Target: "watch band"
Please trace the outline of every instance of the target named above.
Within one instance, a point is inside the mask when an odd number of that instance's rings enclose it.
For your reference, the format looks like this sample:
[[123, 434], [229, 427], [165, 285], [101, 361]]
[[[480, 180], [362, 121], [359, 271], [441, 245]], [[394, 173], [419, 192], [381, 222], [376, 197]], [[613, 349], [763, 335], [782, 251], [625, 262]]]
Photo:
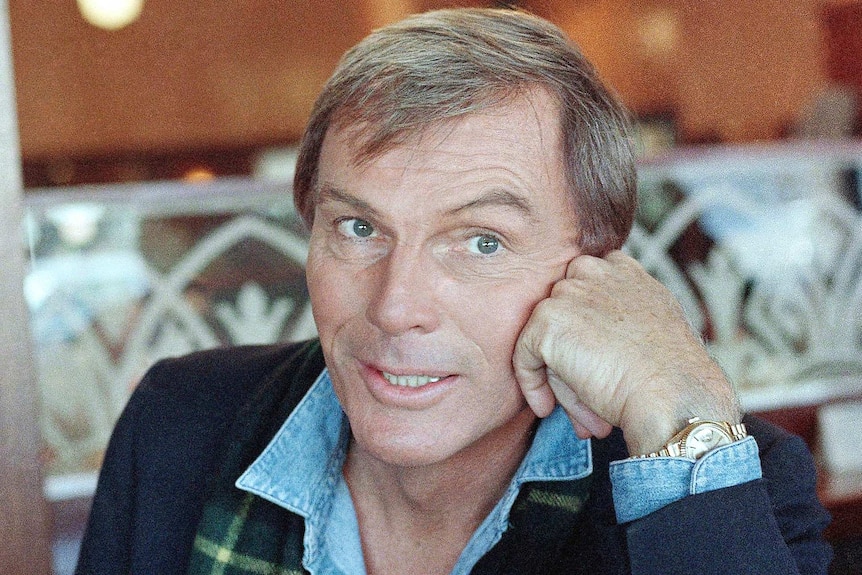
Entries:
[[670, 441], [659, 450], [648, 454], [634, 456], [634, 458], [669, 457], [685, 457], [697, 459], [709, 451], [717, 447], [740, 441], [748, 436], [746, 427], [744, 423], [733, 424], [723, 421], [705, 420], [698, 417], [694, 417], [688, 420], [686, 427], [672, 437]]

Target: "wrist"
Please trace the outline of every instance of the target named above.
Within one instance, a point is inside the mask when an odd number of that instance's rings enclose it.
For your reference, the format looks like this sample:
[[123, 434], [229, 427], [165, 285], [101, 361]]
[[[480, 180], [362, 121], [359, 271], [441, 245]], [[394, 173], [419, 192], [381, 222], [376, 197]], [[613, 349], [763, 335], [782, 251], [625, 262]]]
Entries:
[[671, 457], [681, 457], [693, 460], [699, 459], [714, 449], [741, 441], [748, 436], [746, 426], [742, 423], [731, 423], [726, 421], [706, 420], [699, 417], [693, 417], [687, 421], [687, 425], [672, 437], [666, 444], [656, 451], [636, 454], [632, 458]]
[[698, 417], [703, 420], [725, 422], [732, 425], [740, 423], [742, 415], [736, 394], [726, 379], [704, 373], [699, 377], [678, 374], [672, 383], [668, 380], [654, 387], [661, 389], [672, 389], [673, 393], [665, 392], [661, 397], [637, 396], [638, 402], [631, 401], [628, 410], [621, 419], [620, 423], [629, 452], [632, 456], [651, 453], [660, 450], [679, 432], [688, 425], [691, 418]]
[[685, 418], [656, 417], [653, 423], [633, 429], [633, 426], [623, 427], [623, 435], [630, 455], [634, 456], [657, 451], [687, 424]]

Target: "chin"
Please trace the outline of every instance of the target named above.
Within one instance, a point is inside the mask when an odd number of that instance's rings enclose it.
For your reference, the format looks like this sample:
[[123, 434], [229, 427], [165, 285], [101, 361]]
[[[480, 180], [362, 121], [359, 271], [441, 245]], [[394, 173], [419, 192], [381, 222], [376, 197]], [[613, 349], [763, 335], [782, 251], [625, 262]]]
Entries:
[[[382, 463], [393, 466], [408, 468], [421, 467], [432, 465], [444, 462], [466, 447], [446, 441], [437, 434], [423, 430], [413, 430], [413, 434], [402, 430], [395, 431], [390, 428], [382, 429], [367, 429], [357, 428], [352, 425], [353, 435], [353, 448], [357, 448], [363, 453]], [[429, 440], [432, 435], [433, 439]]]
[[353, 445], [351, 449], [358, 448], [359, 452], [384, 465], [403, 468], [424, 468], [455, 465], [451, 469], [471, 468], [473, 463], [495, 458], [496, 454], [508, 452], [523, 440], [535, 421], [535, 416], [529, 408], [524, 405], [508, 417], [490, 418], [484, 426], [477, 424], [476, 418], [483, 417], [478, 414], [468, 421], [456, 417], [436, 418], [423, 424], [412, 420], [389, 419], [351, 423]]

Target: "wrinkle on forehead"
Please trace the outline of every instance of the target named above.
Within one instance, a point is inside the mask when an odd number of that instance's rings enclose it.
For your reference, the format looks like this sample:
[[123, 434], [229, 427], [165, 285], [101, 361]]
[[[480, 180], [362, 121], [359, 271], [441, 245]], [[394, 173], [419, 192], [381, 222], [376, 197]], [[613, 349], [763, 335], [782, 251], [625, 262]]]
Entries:
[[[413, 122], [411, 126], [390, 133], [385, 138], [379, 135], [383, 131], [373, 119], [363, 119], [356, 114], [346, 114], [332, 123], [327, 132], [340, 132], [346, 135], [354, 142], [352, 146], [354, 150], [353, 162], [355, 167], [361, 167], [396, 148], [421, 148], [423, 144], [430, 140], [442, 145], [451, 133], [455, 131], [465, 118], [480, 116], [509, 115], [511, 111], [522, 103], [526, 103], [531, 112], [532, 119], [539, 128], [540, 145], [544, 148], [546, 144], [545, 127], [549, 125], [556, 135], [551, 141], [551, 145], [562, 152], [563, 140], [560, 130], [560, 108], [556, 95], [539, 85], [524, 87], [513, 86], [511, 92], [482, 104], [478, 104], [469, 111], [452, 115], [444, 114], [425, 123]], [[543, 121], [544, 116], [552, 122]], [[501, 131], [505, 131], [505, 126], [501, 126]]]
[[[400, 142], [390, 142], [386, 149], [378, 149], [372, 157], [363, 153], [365, 140], [372, 131], [371, 127], [362, 124], [330, 128], [326, 138], [337, 140], [347, 153], [354, 168], [362, 170], [393, 151], [398, 159], [396, 163], [385, 162], [389, 168], [406, 175], [409, 170], [422, 166], [426, 161], [427, 155], [437, 151], [447, 154], [453, 152], [451, 167], [459, 169], [457, 144], [452, 150], [447, 149], [447, 142], [454, 137], [470, 136], [472, 131], [478, 141], [490, 137], [509, 144], [494, 152], [497, 167], [506, 169], [510, 160], [515, 167], [526, 155], [545, 159], [531, 164], [542, 185], [560, 186], [564, 191], [564, 199], [572, 215], [572, 225], [577, 226], [577, 211], [566, 173], [559, 105], [555, 95], [540, 87], [519, 91], [516, 97], [507, 98], [504, 102], [459, 116], [429, 123], [421, 129], [402, 138]], [[470, 154], [481, 158], [484, 150], [478, 146]], [[466, 157], [462, 167], [466, 171], [471, 170], [470, 158]], [[526, 189], [528, 201], [536, 190]], [[319, 200], [320, 187], [316, 186], [315, 194]], [[489, 121], [467, 121], [482, 118]], [[460, 129], [466, 131], [456, 136]]]

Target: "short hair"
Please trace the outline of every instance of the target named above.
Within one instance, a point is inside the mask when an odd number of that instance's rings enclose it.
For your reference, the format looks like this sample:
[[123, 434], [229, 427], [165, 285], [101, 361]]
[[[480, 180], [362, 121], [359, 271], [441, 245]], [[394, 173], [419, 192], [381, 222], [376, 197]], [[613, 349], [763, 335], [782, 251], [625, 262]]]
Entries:
[[294, 200], [298, 211], [309, 227], [313, 223], [319, 159], [324, 139], [330, 128], [358, 130], [356, 162], [360, 164], [392, 149], [431, 126], [517, 98], [538, 87], [546, 89], [558, 102], [565, 173], [577, 216], [578, 242], [583, 251], [597, 256], [622, 246], [630, 232], [636, 204], [636, 181], [629, 115], [573, 42], [560, 29], [546, 20], [519, 10], [464, 8], [424, 12], [375, 31], [345, 54], [316, 101], [300, 145], [294, 181]]

